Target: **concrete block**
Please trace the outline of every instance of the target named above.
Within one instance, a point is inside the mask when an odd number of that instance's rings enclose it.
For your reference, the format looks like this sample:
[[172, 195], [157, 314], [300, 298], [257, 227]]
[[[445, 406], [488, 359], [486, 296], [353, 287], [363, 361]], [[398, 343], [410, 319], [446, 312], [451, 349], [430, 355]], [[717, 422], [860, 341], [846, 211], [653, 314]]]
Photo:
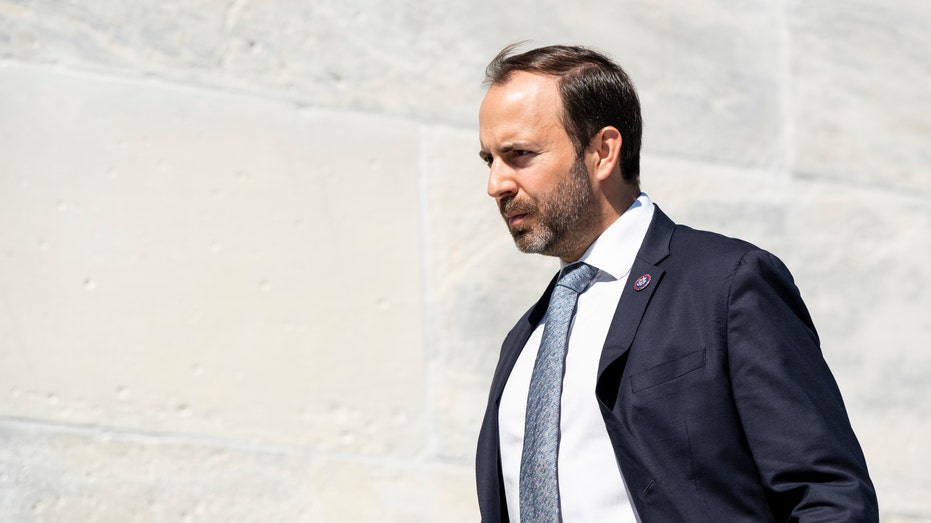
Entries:
[[931, 35], [927, 30], [931, 17], [931, 5], [920, 0], [890, 2], [859, 0], [849, 4], [791, 1], [789, 15], [791, 108], [794, 130], [794, 152], [796, 168], [800, 173], [929, 194], [931, 178], [928, 174], [931, 156], [927, 143], [931, 138], [931, 119], [928, 108], [931, 104], [931, 58], [925, 50], [931, 48]]
[[[871, 475], [878, 493], [881, 512], [881, 520], [908, 523], [926, 522], [931, 521], [931, 504], [928, 500], [928, 475], [925, 471], [931, 469], [931, 454], [926, 436], [931, 428], [931, 422], [926, 416], [902, 415], [900, 409], [894, 408], [900, 413], [888, 415], [869, 423], [859, 422], [855, 427], [867, 457]], [[895, 400], [891, 399], [886, 405], [895, 406]]]
[[416, 125], [384, 117], [300, 110], [286, 104], [134, 82], [118, 82], [7, 64], [0, 72], [0, 226], [6, 233], [0, 240], [0, 383], [0, 412], [7, 415], [153, 431], [198, 433], [362, 452], [411, 454], [422, 448], [423, 368], [421, 318]]
[[611, 53], [630, 72], [641, 93], [647, 125], [645, 145], [650, 152], [712, 158], [752, 165], [780, 164], [783, 160], [782, 89], [780, 80], [782, 7], [778, 3], [711, 1], [684, 4], [667, 0], [647, 4], [543, 1], [453, 3], [431, 0], [415, 4], [369, 1], [296, 3], [284, 0], [263, 3], [202, 1], [182, 3], [105, 1], [81, 6], [48, 1], [0, 5], [0, 35], [0, 57], [136, 76], [153, 76], [174, 82], [269, 95], [311, 105], [410, 115], [440, 124], [474, 125], [485, 64], [507, 43], [529, 39], [536, 45], [559, 43], [595, 45]]
[[170, 438], [0, 421], [0, 520], [21, 523], [147, 522], [227, 522], [234, 523], [280, 521], [334, 523], [349, 521], [381, 521], [398, 523], [475, 521], [478, 517], [471, 471], [428, 463], [354, 460], [317, 456], [294, 448], [242, 445], [225, 440]]
[[784, 101], [780, 83], [780, 64], [782, 57], [779, 23], [782, 18], [781, 5], [771, 2], [742, 3], [710, 1], [685, 3], [664, 1], [657, 3], [615, 5], [616, 12], [602, 19], [619, 20], [620, 28], [606, 23], [603, 30], [623, 34], [607, 48], [628, 71], [638, 88], [642, 103], [644, 124], [644, 149], [647, 153], [700, 158], [757, 166], [777, 166], [785, 163], [784, 131], [781, 116]]
[[474, 484], [474, 474], [471, 467], [453, 467], [441, 464], [410, 462], [373, 463], [364, 461], [331, 459], [319, 461], [312, 470], [309, 488], [316, 502], [310, 521], [339, 523], [349, 521], [355, 522], [384, 521], [394, 523], [472, 522], [480, 520]]
[[[399, 114], [427, 114], [471, 118], [484, 56], [469, 51], [471, 36], [461, 43], [462, 29], [449, 31], [461, 17], [477, 14], [462, 6], [451, 10], [445, 2], [430, 2], [414, 5], [368, 1], [303, 3], [284, 0], [260, 3], [205, 0], [185, 3], [139, 2], [132, 4], [108, 0], [90, 5], [67, 4], [45, 1], [30, 4], [0, 5], [0, 34], [10, 35], [0, 40], [0, 57], [134, 76], [153, 76], [180, 83], [256, 93], [268, 93], [308, 105], [360, 109]], [[462, 66], [465, 55], [472, 66]]]
[[308, 488], [311, 476], [308, 460], [302, 457], [254, 449], [98, 431], [77, 430], [0, 421], [0, 515], [0, 521], [21, 523], [68, 522], [207, 522], [312, 521], [310, 516], [317, 504], [313, 494]]

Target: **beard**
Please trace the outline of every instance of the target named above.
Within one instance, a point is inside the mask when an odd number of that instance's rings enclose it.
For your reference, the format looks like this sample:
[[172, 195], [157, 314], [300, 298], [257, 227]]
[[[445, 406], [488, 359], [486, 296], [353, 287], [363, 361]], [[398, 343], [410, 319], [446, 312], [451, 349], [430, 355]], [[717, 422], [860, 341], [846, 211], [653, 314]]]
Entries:
[[581, 243], [587, 240], [584, 231], [588, 230], [596, 220], [593, 204], [594, 194], [592, 184], [582, 159], [577, 159], [568, 176], [564, 177], [550, 192], [542, 196], [538, 202], [519, 200], [514, 196], [499, 200], [499, 209], [506, 222], [508, 213], [526, 214], [529, 219], [527, 223], [508, 227], [518, 250], [527, 253], [534, 253], [564, 258], [579, 249]]

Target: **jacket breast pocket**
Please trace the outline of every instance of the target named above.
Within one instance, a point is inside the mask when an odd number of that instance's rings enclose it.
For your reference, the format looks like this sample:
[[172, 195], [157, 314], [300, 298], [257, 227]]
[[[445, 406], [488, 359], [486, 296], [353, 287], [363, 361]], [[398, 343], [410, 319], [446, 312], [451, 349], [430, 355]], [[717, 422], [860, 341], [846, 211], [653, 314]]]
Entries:
[[701, 350], [690, 352], [682, 356], [631, 375], [630, 379], [633, 394], [668, 382], [704, 367], [705, 363], [705, 351], [703, 347]]

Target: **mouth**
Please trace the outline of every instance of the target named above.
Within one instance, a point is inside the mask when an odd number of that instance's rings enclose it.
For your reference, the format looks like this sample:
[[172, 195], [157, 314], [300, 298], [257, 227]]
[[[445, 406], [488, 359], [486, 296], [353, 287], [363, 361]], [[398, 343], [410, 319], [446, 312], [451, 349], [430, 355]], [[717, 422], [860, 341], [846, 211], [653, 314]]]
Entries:
[[511, 228], [518, 227], [525, 220], [528, 215], [527, 213], [509, 213], [506, 217], [507, 225]]
[[501, 214], [509, 228], [512, 229], [519, 227], [526, 222], [533, 213], [533, 209], [532, 205], [522, 202], [518, 202], [512, 198], [503, 200], [499, 203]]

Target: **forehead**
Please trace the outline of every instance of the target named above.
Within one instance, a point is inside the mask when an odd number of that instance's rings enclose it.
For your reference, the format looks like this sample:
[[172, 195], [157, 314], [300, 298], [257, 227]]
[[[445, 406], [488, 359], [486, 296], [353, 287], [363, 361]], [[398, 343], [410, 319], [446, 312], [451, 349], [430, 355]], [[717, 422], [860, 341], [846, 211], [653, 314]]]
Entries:
[[512, 74], [505, 83], [493, 85], [486, 94], [479, 111], [480, 137], [483, 144], [489, 141], [498, 141], [508, 135], [537, 132], [555, 127], [562, 129], [562, 105], [556, 78], [539, 74], [519, 71]]

